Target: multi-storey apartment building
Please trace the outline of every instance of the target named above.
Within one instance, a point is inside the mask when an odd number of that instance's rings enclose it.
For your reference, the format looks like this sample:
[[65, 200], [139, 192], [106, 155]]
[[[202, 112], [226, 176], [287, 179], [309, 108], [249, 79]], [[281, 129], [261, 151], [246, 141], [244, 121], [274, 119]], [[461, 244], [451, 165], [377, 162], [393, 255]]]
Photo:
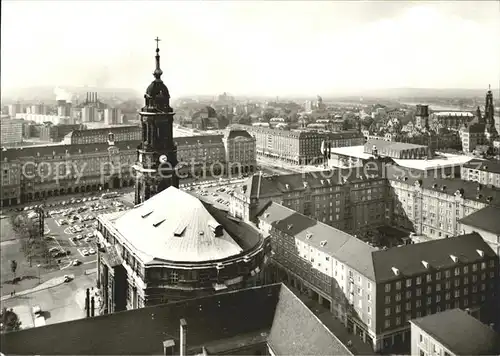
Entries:
[[359, 131], [323, 132], [300, 130], [291, 130], [291, 131], [255, 126], [238, 125], [237, 127], [248, 131], [256, 140], [256, 148], [257, 154], [274, 158], [298, 165], [309, 164], [318, 164], [324, 161], [321, 152], [321, 148], [322, 142], [327, 141], [331, 143], [331, 147], [340, 147], [361, 145], [365, 142], [363, 136]]
[[1, 136], [0, 141], [1, 145], [17, 144], [22, 142], [23, 134], [23, 120], [14, 119], [2, 117], [0, 121], [0, 134]]
[[224, 135], [223, 139], [225, 150], [225, 154], [228, 167], [228, 172], [235, 173], [250, 173], [255, 171], [257, 167], [256, 156], [256, 139], [245, 130], [233, 129], [226, 129]]
[[74, 124], [75, 122], [74, 118], [68, 116], [50, 115], [36, 114], [18, 113], [15, 117], [18, 119], [23, 119], [27, 121], [32, 121], [38, 124], [42, 124], [46, 122], [51, 122], [56, 125], [63, 124]]
[[389, 205], [391, 205], [392, 215], [391, 224], [407, 229], [434, 239], [450, 237], [460, 234], [462, 230], [459, 220], [481, 209], [491, 205], [500, 207], [500, 191], [474, 182], [453, 178], [449, 179], [418, 174], [414, 171], [395, 166], [388, 166], [386, 170], [386, 177], [391, 188]]
[[461, 179], [469, 181], [474, 181], [484, 185], [500, 188], [500, 161], [496, 160], [480, 160], [474, 159], [465, 164], [461, 168]]
[[135, 142], [123, 141], [112, 145], [104, 144], [54, 145], [26, 147], [15, 149], [7, 149], [2, 152], [1, 171], [9, 178], [2, 181], [2, 205], [12, 205], [37, 200], [59, 195], [97, 191], [101, 189], [116, 188], [133, 185], [133, 177], [130, 171], [130, 166], [136, 161]]
[[410, 340], [410, 320], [454, 308], [468, 309], [473, 315], [487, 322], [494, 322], [498, 316], [498, 299], [499, 259], [478, 233], [382, 250], [375, 249], [352, 236], [273, 202], [262, 211], [258, 218], [259, 229], [270, 236], [272, 249], [271, 268], [265, 270], [267, 281], [284, 281], [304, 291], [330, 309], [333, 315], [343, 321], [348, 328], [368, 342], [378, 351]]
[[457, 308], [448, 310], [411, 321], [411, 355], [428, 356], [447, 356], [470, 355], [495, 355], [500, 354], [500, 335], [498, 334], [488, 326], [478, 320], [465, 311]]
[[77, 130], [81, 130], [83, 125], [79, 124], [67, 125], [55, 125], [49, 122], [40, 125], [40, 140], [47, 142], [59, 142], [63, 140], [66, 135], [73, 131]]
[[125, 126], [91, 129], [75, 130], [64, 137], [63, 143], [69, 145], [78, 144], [108, 143], [109, 134], [112, 133], [115, 141], [135, 141], [140, 142], [141, 138], [142, 138], [141, 127], [136, 125], [129, 125]]
[[475, 118], [474, 114], [470, 112], [435, 112], [430, 115], [430, 126], [433, 126], [433, 124], [438, 124], [445, 128], [458, 131], [462, 126], [467, 124]]
[[371, 162], [369, 166], [357, 168], [299, 174], [267, 176], [260, 174], [250, 177], [242, 186], [235, 189], [230, 202], [230, 211], [233, 216], [247, 220], [253, 220], [265, 204], [271, 201], [277, 202], [298, 212], [345, 231], [351, 231], [355, 232], [377, 227], [384, 225], [390, 218], [387, 202], [388, 188], [385, 178], [380, 174], [377, 164]]
[[179, 168], [182, 166], [190, 166], [189, 174], [198, 176], [203, 175], [211, 176], [209, 175], [220, 174], [226, 170], [226, 155], [222, 135], [201, 135], [199, 136], [194, 136], [178, 137], [174, 138], [174, 141], [177, 146], [177, 157], [179, 164]]

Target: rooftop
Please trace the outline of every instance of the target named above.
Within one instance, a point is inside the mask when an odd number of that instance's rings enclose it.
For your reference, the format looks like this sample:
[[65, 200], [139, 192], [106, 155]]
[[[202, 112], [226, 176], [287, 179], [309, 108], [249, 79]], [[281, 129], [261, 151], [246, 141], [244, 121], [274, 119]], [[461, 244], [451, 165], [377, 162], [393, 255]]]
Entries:
[[500, 190], [483, 186], [478, 183], [470, 181], [465, 181], [458, 178], [443, 178], [438, 174], [425, 174], [421, 172], [393, 165], [387, 165], [385, 176], [390, 180], [396, 181], [399, 180], [409, 184], [419, 184], [423, 189], [433, 190], [441, 193], [450, 195], [459, 194], [465, 199], [480, 202], [489, 205], [500, 206]]
[[347, 264], [370, 279], [375, 280], [374, 270], [371, 255], [377, 249], [365, 243], [353, 236], [349, 234], [304, 215], [281, 205], [273, 202], [263, 210], [259, 217], [263, 221], [272, 225], [274, 228], [314, 247], [318, 250], [328, 254]]
[[197, 135], [195, 136], [185, 136], [175, 137], [173, 138], [175, 143], [179, 146], [189, 145], [206, 144], [216, 144], [218, 143], [223, 144], [222, 139], [223, 135]]
[[199, 352], [204, 345], [217, 348], [214, 342], [225, 343], [231, 347], [236, 337], [249, 343], [263, 340], [257, 334], [268, 336], [268, 341], [277, 355], [307, 354], [312, 355], [351, 355], [350, 351], [342, 344], [285, 285], [275, 284], [205, 297], [127, 311], [13, 332], [2, 335], [1, 351], [5, 354], [96, 355], [153, 355], [163, 354], [163, 342], [170, 339], [174, 340], [177, 349], [179, 342], [179, 320], [184, 317], [188, 325], [187, 334], [188, 349], [191, 354]]
[[500, 161], [498, 160], [485, 160], [473, 159], [465, 164], [464, 163], [464, 168], [466, 168], [484, 171], [500, 174]]
[[387, 150], [396, 151], [400, 151], [412, 149], [427, 149], [427, 146], [408, 143], [389, 141], [378, 139], [370, 139], [365, 143], [364, 147], [370, 150], [375, 146], [377, 147], [378, 151], [382, 153], [383, 151]]
[[372, 155], [364, 152], [364, 148], [363, 144], [358, 146], [336, 147], [332, 147], [331, 150], [331, 154], [336, 155], [346, 156], [353, 157], [365, 160], [375, 157]]
[[[335, 228], [317, 221], [272, 201], [261, 213], [259, 219], [271, 225], [276, 229], [321, 251], [344, 263], [373, 281], [381, 283], [402, 277], [398, 275], [409, 276], [424, 274], [428, 269], [439, 270], [453, 267], [456, 263], [451, 256], [456, 256], [459, 261], [471, 263], [496, 256], [494, 252], [479, 234], [475, 233], [458, 236], [452, 238], [435, 240], [381, 250], [371, 246], [353, 236]], [[422, 261], [428, 263], [426, 267]], [[398, 271], [396, 275], [394, 268]]]
[[460, 155], [441, 153], [437, 153], [437, 155], [431, 159], [423, 160], [425, 159], [394, 159], [395, 163], [402, 167], [411, 168], [419, 170], [428, 170], [432, 169], [441, 168], [454, 167], [466, 164], [474, 158], [464, 155]]
[[499, 219], [500, 215], [500, 207], [492, 206], [488, 206], [467, 216], [459, 221], [461, 224], [466, 225], [499, 235], [500, 235], [500, 223]]
[[203, 262], [220, 260], [241, 254], [246, 250], [257, 245], [261, 240], [260, 234], [247, 225], [234, 223], [218, 210], [203, 203], [195, 197], [174, 187], [170, 187], [120, 216], [103, 216], [101, 220], [110, 222], [123, 238], [125, 243], [131, 245], [145, 264], [155, 260], [181, 262]]
[[499, 335], [492, 330], [487, 326], [461, 309], [451, 309], [446, 311], [426, 316], [422, 318], [411, 320], [410, 322], [430, 335], [439, 342], [451, 352], [457, 355], [495, 355], [500, 353], [500, 344]]
[[447, 111], [442, 111], [438, 112], [435, 112], [431, 114], [440, 117], [446, 117], [461, 116], [470, 117], [470, 118], [474, 117], [474, 114], [470, 112], [465, 112]]
[[[401, 278], [400, 275], [405, 276], [417, 275], [425, 273], [430, 270], [441, 270], [454, 267], [456, 263], [451, 256], [457, 257], [457, 261], [471, 263], [482, 261], [486, 258], [492, 258], [497, 255], [478, 233], [472, 233], [444, 239], [433, 240], [425, 242], [395, 247], [384, 250], [377, 250], [372, 255], [374, 268], [377, 282], [384, 282]], [[397, 269], [397, 275], [394, 271], [393, 268]], [[424, 264], [423, 261], [427, 263], [427, 268]], [[483, 257], [478, 251], [482, 251]]]

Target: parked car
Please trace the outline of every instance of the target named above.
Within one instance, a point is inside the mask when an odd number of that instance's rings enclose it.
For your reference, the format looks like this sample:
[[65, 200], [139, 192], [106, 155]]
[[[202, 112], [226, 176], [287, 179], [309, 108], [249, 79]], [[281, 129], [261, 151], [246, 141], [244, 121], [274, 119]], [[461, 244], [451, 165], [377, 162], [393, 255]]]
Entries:
[[81, 250], [82, 255], [85, 256], [89, 256], [89, 251], [86, 249], [82, 249], [84, 250]]
[[92, 248], [91, 247], [88, 251], [89, 254], [92, 255], [96, 253], [96, 251]]
[[73, 260], [72, 264], [73, 266], [77, 266], [81, 264], [81, 263], [78, 259], [74, 259], [76, 260]]

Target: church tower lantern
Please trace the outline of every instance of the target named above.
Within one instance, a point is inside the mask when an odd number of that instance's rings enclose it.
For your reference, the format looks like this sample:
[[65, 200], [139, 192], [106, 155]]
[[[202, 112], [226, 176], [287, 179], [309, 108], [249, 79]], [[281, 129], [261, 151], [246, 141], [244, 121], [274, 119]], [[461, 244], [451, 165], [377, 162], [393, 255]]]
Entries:
[[136, 177], [135, 190], [135, 204], [140, 204], [156, 194], [171, 186], [178, 187], [178, 178], [175, 169], [177, 162], [177, 150], [173, 138], [173, 118], [175, 114], [170, 105], [170, 95], [168, 89], [161, 78], [163, 73], [160, 67], [159, 43], [160, 39], [156, 38], [157, 45], [155, 58], [156, 67], [153, 73], [154, 79], [148, 87], [144, 96], [145, 105], [140, 112], [142, 131], [142, 140], [137, 149], [137, 159], [134, 169]]

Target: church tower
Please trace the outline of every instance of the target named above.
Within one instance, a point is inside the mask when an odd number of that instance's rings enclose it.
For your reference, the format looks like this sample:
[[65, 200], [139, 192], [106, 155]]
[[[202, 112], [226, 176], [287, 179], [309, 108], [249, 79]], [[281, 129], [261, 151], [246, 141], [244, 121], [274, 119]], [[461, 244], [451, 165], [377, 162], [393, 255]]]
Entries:
[[487, 141], [491, 141], [497, 137], [498, 137], [498, 133], [495, 126], [494, 114], [493, 95], [491, 89], [491, 85], [486, 95], [485, 106], [485, 113], [484, 117], [485, 125], [485, 134]]
[[169, 103], [170, 97], [168, 89], [161, 79], [160, 59], [158, 43], [160, 39], [156, 38], [157, 45], [155, 58], [156, 62], [156, 67], [153, 73], [154, 79], [146, 90], [145, 99], [145, 105], [140, 112], [142, 131], [142, 140], [137, 149], [137, 161], [134, 167], [136, 177], [135, 190], [135, 204], [140, 204], [156, 194], [171, 186], [178, 187], [178, 178], [175, 169], [177, 162], [177, 152], [173, 137], [173, 118], [175, 114]]

